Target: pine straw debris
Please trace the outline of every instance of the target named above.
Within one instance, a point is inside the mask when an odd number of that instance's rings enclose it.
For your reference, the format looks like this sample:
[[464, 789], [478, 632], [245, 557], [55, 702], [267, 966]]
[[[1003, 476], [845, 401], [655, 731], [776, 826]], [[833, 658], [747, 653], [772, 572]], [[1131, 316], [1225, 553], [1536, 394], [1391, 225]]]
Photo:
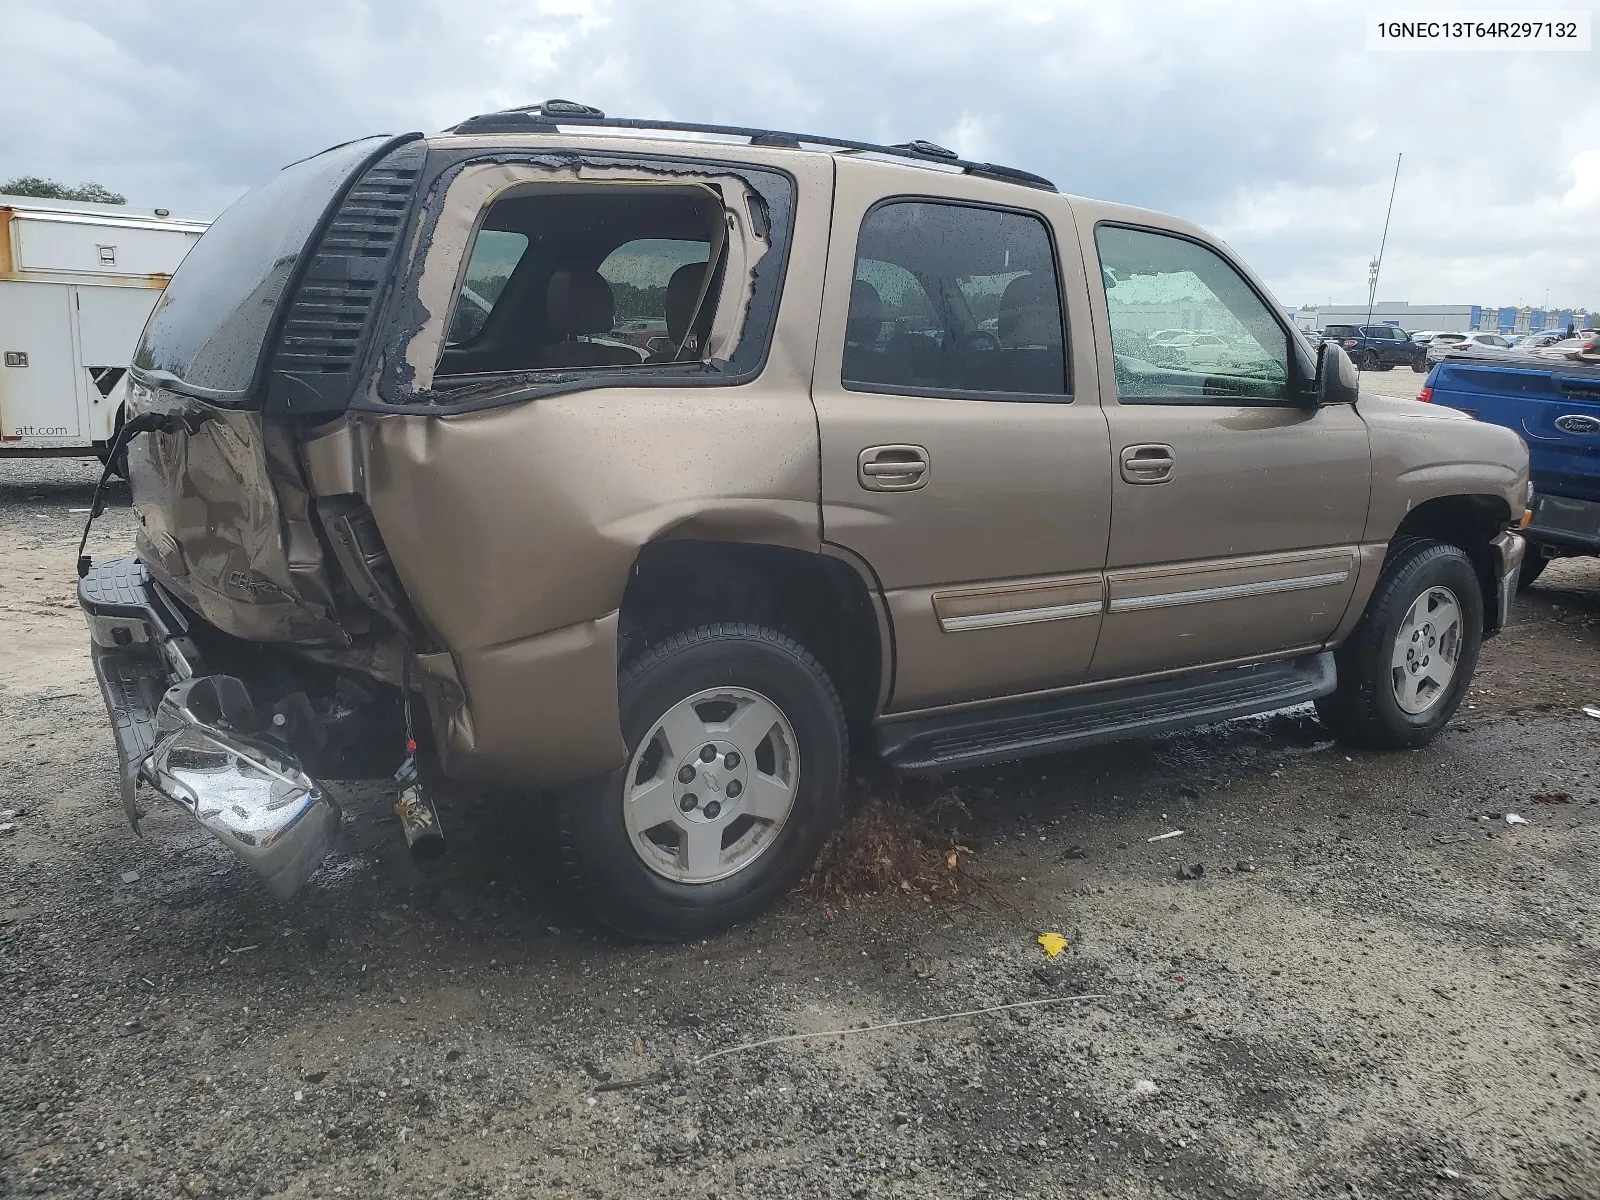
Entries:
[[812, 871], [796, 889], [800, 898], [848, 907], [851, 900], [871, 896], [896, 896], [925, 901], [965, 899], [979, 884], [967, 869], [971, 850], [954, 835], [937, 831], [928, 815], [899, 798], [870, 794], [854, 805], [820, 854]]

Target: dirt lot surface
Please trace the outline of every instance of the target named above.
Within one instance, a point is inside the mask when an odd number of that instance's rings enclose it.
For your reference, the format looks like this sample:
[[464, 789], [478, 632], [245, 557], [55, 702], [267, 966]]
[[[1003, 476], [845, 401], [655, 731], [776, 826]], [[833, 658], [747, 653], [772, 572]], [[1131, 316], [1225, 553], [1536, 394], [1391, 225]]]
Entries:
[[[341, 849], [302, 896], [279, 903], [201, 831], [158, 809], [135, 839], [117, 804], [113, 753], [72, 596], [72, 559], [92, 476], [86, 464], [0, 465], [0, 913], [0, 1194], [68, 1196], [1001, 1197], [1600, 1197], [1600, 722], [1580, 710], [1600, 701], [1600, 563], [1558, 562], [1519, 603], [1514, 628], [1487, 647], [1470, 703], [1431, 749], [1391, 756], [1346, 752], [1304, 711], [945, 778], [935, 794], [983, 885], [963, 903], [866, 894], [843, 906], [793, 898], [768, 918], [711, 943], [669, 948], [622, 945], [587, 929], [545, 882], [549, 846], [536, 811], [507, 798], [461, 799], [443, 811], [454, 849], [426, 874], [411, 866], [377, 787], [335, 786], [347, 812]], [[1094, 999], [701, 1058], [752, 1040], [1081, 994]], [[132, 520], [123, 489], [90, 545], [103, 554], [126, 546]], [[1034, 940], [1049, 930], [1069, 940], [1054, 960]]]

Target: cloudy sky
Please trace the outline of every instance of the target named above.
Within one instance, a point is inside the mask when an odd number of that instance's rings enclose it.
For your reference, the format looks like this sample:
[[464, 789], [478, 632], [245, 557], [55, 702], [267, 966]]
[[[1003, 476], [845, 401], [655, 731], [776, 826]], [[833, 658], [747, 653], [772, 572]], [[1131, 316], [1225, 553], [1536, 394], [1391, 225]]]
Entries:
[[1010, 0], [312, 0], [0, 0], [7, 49], [0, 179], [22, 174], [97, 181], [141, 204], [214, 213], [284, 163], [371, 131], [437, 130], [469, 114], [560, 95], [624, 115], [755, 125], [890, 142], [920, 137], [1050, 176], [1063, 190], [1173, 211], [1219, 232], [1259, 269], [1286, 304], [1364, 301], [1367, 260], [1376, 252], [1396, 153], [1404, 152], [1380, 299], [1507, 304], [1600, 305], [1600, 49], [1587, 53], [1383, 54], [1366, 51], [1360, 0], [1208, 4]]

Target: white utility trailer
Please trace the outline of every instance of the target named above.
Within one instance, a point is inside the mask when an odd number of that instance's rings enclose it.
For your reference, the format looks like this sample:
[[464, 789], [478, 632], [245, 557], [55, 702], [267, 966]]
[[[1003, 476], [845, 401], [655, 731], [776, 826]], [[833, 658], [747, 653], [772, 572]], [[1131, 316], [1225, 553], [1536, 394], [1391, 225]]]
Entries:
[[175, 217], [167, 210], [0, 195], [0, 458], [104, 455], [117, 426], [126, 387], [126, 371], [144, 324], [173, 271], [209, 223], [204, 220]]

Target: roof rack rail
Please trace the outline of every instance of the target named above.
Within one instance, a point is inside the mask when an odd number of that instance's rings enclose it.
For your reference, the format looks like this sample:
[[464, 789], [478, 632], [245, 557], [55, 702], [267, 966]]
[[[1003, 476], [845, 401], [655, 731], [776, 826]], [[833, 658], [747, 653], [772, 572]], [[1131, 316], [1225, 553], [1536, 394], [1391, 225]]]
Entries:
[[837, 138], [749, 127], [628, 118], [608, 118], [601, 110], [575, 102], [558, 99], [470, 117], [446, 131], [457, 134], [556, 132], [558, 126], [586, 126], [721, 135], [747, 138], [751, 145], [796, 148], [809, 145], [892, 156], [959, 169], [964, 173], [1049, 191], [1057, 190], [1052, 180], [1010, 166], [961, 160], [955, 152], [928, 141], [916, 140], [897, 145], [883, 145]]

